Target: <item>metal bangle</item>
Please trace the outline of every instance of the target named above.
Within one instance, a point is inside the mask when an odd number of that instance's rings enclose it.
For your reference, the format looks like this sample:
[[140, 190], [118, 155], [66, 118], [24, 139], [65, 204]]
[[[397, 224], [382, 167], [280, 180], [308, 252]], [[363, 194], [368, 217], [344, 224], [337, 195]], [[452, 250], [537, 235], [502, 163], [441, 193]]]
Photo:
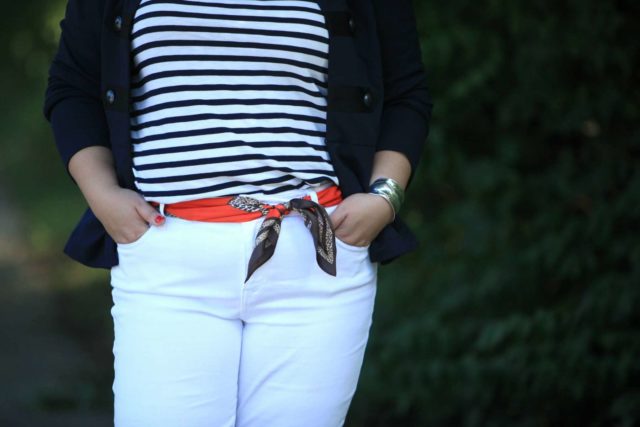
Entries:
[[370, 192], [367, 194], [373, 194], [381, 197], [386, 200], [387, 203], [391, 206], [393, 213], [393, 217], [391, 221], [391, 222], [395, 221], [396, 215], [396, 210], [393, 204], [387, 194], [378, 193], [374, 192]]
[[395, 213], [399, 211], [401, 206], [404, 201], [404, 191], [400, 185], [394, 180], [390, 178], [383, 177], [375, 180], [370, 186], [369, 191], [370, 193], [379, 194], [387, 197], [388, 201], [391, 203]]

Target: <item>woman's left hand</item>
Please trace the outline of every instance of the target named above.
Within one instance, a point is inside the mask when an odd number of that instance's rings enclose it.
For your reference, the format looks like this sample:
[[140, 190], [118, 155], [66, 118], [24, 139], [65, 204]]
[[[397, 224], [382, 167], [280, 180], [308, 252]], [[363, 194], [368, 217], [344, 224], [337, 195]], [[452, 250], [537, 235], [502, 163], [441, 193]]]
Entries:
[[354, 193], [344, 199], [330, 215], [336, 237], [346, 243], [355, 246], [366, 246], [375, 238], [384, 227], [392, 221], [394, 215], [393, 210], [389, 203], [380, 196], [374, 194], [364, 193]]

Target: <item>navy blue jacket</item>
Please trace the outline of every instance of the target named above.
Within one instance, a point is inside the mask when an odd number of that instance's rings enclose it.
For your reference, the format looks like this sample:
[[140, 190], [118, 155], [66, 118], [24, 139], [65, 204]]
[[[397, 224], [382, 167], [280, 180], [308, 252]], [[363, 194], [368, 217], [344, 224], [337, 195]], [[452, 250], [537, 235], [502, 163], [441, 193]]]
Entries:
[[[330, 31], [326, 144], [344, 196], [367, 191], [372, 171], [374, 153], [378, 150], [394, 150], [406, 156], [412, 167], [407, 189], [411, 183], [429, 132], [432, 104], [420, 48], [415, 15], [411, 0], [318, 0]], [[57, 51], [51, 62], [43, 109], [44, 116], [51, 124], [56, 145], [71, 180], [77, 185], [68, 168], [69, 159], [78, 151], [88, 146], [101, 145], [112, 150], [119, 186], [135, 190], [130, 142], [129, 91], [131, 64], [130, 41], [132, 20], [140, 0], [68, 0], [64, 19], [59, 23], [62, 30]], [[108, 269], [118, 264], [117, 245], [88, 206], [71, 234], [63, 251], [73, 259], [87, 266]], [[369, 251], [371, 261], [384, 264], [418, 247], [417, 237], [398, 214], [395, 221], [385, 227], [371, 243]]]

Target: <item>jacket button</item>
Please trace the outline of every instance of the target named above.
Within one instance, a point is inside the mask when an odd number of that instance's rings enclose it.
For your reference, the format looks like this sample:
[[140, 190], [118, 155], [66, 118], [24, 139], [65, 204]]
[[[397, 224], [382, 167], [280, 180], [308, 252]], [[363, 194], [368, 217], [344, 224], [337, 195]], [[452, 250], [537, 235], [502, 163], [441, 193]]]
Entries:
[[363, 97], [363, 101], [366, 106], [369, 107], [373, 104], [373, 99], [371, 93], [367, 91], [365, 93]]
[[353, 16], [350, 16], [348, 22], [349, 27], [352, 33], [356, 32], [355, 31], [355, 22]]
[[120, 31], [122, 28], [123, 24], [123, 20], [122, 16], [116, 16], [114, 20], [114, 27], [116, 31]]
[[115, 101], [115, 92], [112, 90], [110, 89], [106, 91], [105, 96], [106, 100], [108, 104], [113, 104]]

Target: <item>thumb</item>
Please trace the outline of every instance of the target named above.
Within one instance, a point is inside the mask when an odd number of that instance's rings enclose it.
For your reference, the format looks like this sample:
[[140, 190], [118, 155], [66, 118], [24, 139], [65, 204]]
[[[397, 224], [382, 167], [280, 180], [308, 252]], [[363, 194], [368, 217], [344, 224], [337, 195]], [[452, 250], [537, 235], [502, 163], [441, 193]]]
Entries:
[[154, 225], [160, 225], [164, 223], [165, 217], [160, 214], [159, 211], [150, 204], [144, 199], [141, 204], [137, 208], [138, 212], [149, 224]]

